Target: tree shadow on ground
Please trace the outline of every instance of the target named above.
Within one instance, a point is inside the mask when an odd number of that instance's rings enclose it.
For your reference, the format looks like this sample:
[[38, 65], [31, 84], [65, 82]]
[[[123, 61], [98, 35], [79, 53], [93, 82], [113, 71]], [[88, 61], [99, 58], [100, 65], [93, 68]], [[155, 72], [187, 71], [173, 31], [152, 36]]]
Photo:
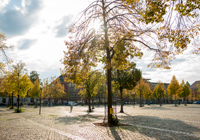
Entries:
[[116, 128], [111, 127], [109, 128], [111, 133], [115, 140], [121, 140], [121, 138], [118, 133], [116, 129]]
[[[123, 116], [118, 119], [120, 119], [120, 123], [125, 123], [133, 126], [120, 126], [119, 128], [123, 130], [127, 130], [133, 132], [135, 132], [131, 134], [133, 138], [135, 133], [140, 133], [142, 136], [146, 136], [152, 138], [154, 138], [160, 140], [178, 139], [185, 140], [189, 140], [187, 139], [194, 140], [199, 140], [200, 138], [200, 129], [196, 127], [179, 120], [167, 119], [163, 119], [158, 117], [150, 116], [133, 116], [126, 114], [128, 116]], [[111, 129], [111, 132], [114, 138], [118, 139], [120, 134], [118, 133], [121, 133], [117, 127], [113, 128], [109, 128]], [[121, 138], [123, 139], [127, 139], [126, 136], [124, 137]]]
[[180, 106], [182, 107], [191, 108], [195, 108], [196, 110], [196, 108], [200, 109], [200, 105], [198, 106], [192, 106], [186, 105], [188, 106]]
[[88, 114], [83, 115], [73, 116], [59, 117], [55, 119], [57, 121], [61, 123], [68, 124], [76, 124], [74, 123], [78, 124], [82, 124], [84, 121], [84, 123], [102, 120], [103, 122], [103, 116], [101, 115], [92, 115], [88, 113]]

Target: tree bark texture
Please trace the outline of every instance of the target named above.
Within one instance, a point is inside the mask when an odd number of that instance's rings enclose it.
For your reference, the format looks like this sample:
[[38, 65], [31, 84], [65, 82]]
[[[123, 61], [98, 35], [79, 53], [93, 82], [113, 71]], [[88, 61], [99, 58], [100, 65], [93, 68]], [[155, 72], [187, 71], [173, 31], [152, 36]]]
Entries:
[[90, 102], [91, 98], [91, 96], [92, 95], [88, 94], [88, 112], [92, 112], [91, 105], [91, 100]]
[[121, 108], [120, 113], [124, 113], [123, 108], [123, 95], [122, 97], [123, 93], [123, 90], [120, 86], [120, 92], [121, 104]]
[[104, 48], [106, 49], [107, 57], [107, 64], [106, 62], [107, 70], [107, 78], [108, 94], [108, 124], [111, 124], [112, 122], [112, 114], [110, 114], [110, 108], [112, 108], [112, 97], [111, 82], [111, 58], [109, 45], [108, 32], [106, 17], [106, 13], [105, 0], [102, 0], [102, 5], [103, 15], [104, 27], [104, 31], [105, 43]]

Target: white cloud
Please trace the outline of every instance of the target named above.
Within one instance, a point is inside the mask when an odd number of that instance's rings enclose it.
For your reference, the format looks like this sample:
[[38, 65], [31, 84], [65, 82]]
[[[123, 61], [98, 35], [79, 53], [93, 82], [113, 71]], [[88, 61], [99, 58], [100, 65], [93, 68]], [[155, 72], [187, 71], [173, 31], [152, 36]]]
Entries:
[[20, 35], [22, 35], [29, 30], [32, 26], [37, 20], [37, 12], [40, 10], [41, 6], [38, 0], [32, 0], [30, 5], [27, 5], [26, 8], [27, 12], [25, 14], [23, 11], [22, 7], [20, 7], [21, 5], [21, 1], [15, 1], [11, 3], [6, 7], [5, 12], [1, 12], [0, 15], [0, 32], [6, 35], [8, 38], [13, 37]]
[[148, 78], [151, 79], [152, 82], [156, 82], [160, 81], [163, 82], [170, 83], [171, 80], [173, 75], [175, 75], [179, 82], [181, 82], [183, 78], [184, 82], [189, 81], [191, 85], [194, 82], [200, 79], [199, 70], [200, 72], [200, 66], [199, 68], [200, 62], [200, 55], [198, 55], [192, 54], [192, 48], [190, 48], [187, 50], [182, 54], [178, 56], [176, 56], [176, 59], [172, 61], [171, 67], [172, 68], [168, 70], [166, 69], [152, 68], [148, 68], [147, 65], [148, 64], [150, 63], [152, 58], [153, 58], [152, 52], [150, 52], [144, 51], [144, 55], [141, 60], [138, 60], [136, 61], [137, 67], [138, 68], [142, 71], [143, 75], [144, 78]]
[[[63, 50], [67, 50], [63, 40], [67, 40], [67, 32], [66, 28], [83, 9], [88, 5], [91, 0], [75, 0], [71, 1], [65, 0], [41, 0], [43, 1], [35, 0], [20, 0], [18, 4], [16, 4], [18, 11], [14, 10], [12, 6], [7, 6], [9, 5], [8, 0], [0, 0], [4, 3], [0, 5], [0, 10], [3, 9], [5, 11], [0, 13], [0, 19], [4, 18], [5, 19], [0, 21], [0, 32], [5, 33], [8, 37], [8, 44], [13, 45], [15, 49], [8, 54], [13, 60], [18, 61], [23, 60], [21, 61], [25, 62], [29, 73], [33, 70], [36, 70], [40, 75], [41, 79], [46, 77], [55, 76], [59, 76], [60, 72], [59, 68], [64, 68], [60, 61], [64, 57]], [[200, 56], [198, 55], [191, 54], [191, 50], [190, 48], [182, 55], [178, 56], [173, 62], [170, 70], [158, 69], [153, 69], [146, 67], [151, 61], [154, 55], [151, 51], [145, 50], [144, 55], [141, 60], [135, 59], [132, 61], [136, 62], [138, 68], [142, 70], [144, 78], [149, 78], [153, 81], [170, 82], [173, 75], [175, 75], [180, 83], [182, 79], [191, 83], [191, 84], [196, 80], [200, 80], [200, 77], [198, 73], [200, 70], [199, 64]]]
[[0, 11], [2, 11], [2, 9], [8, 5], [10, 1], [11, 0], [0, 0], [1, 4], [0, 5]]

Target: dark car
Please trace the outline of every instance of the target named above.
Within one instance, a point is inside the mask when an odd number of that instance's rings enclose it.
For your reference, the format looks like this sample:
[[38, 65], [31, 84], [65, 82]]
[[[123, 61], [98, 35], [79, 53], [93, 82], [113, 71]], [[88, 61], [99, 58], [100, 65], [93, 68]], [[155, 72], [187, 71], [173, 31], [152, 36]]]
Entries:
[[1, 106], [5, 106], [6, 104], [2, 102], [0, 105]]
[[192, 104], [194, 102], [190, 101], [187, 101], [187, 104]]
[[198, 104], [200, 104], [200, 101], [198, 101]]

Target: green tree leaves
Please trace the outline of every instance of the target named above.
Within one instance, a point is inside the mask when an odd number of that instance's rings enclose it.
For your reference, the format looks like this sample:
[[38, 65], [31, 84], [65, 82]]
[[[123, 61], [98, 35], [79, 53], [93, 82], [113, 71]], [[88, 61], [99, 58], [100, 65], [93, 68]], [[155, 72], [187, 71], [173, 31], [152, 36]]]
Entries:
[[121, 104], [121, 108], [120, 112], [123, 113], [123, 89], [125, 89], [132, 90], [137, 84], [137, 83], [141, 78], [141, 71], [135, 68], [136, 64], [135, 63], [131, 63], [127, 62], [127, 64], [121, 65], [122, 66], [114, 69], [113, 70], [112, 75], [112, 79], [114, 80], [117, 87], [120, 92]]
[[[31, 71], [30, 74], [30, 76], [29, 76], [32, 83], [33, 83], [38, 79], [39, 80], [39, 73], [38, 75], [37, 71]], [[39, 81], [39, 82], [40, 82], [41, 81]]]

